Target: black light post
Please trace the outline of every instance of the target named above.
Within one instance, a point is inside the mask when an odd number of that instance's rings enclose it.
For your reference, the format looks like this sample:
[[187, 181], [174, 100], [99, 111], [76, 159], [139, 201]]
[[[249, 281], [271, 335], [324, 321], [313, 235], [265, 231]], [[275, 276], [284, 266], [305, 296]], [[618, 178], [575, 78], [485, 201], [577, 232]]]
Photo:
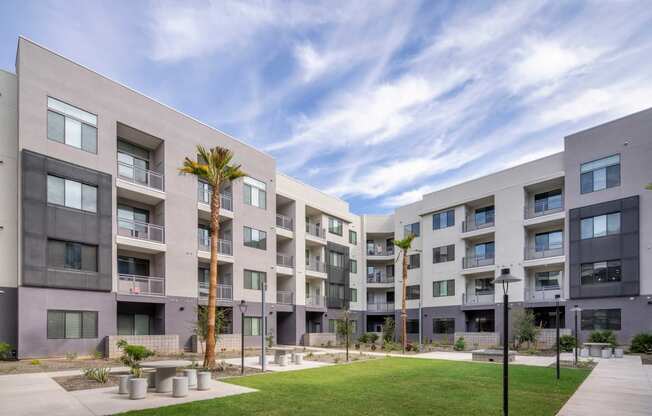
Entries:
[[266, 303], [265, 299], [266, 283], [266, 274], [261, 279], [261, 294], [262, 298], [261, 325], [261, 368], [262, 372], [266, 372], [266, 347], [265, 343], [266, 325]]
[[502, 285], [504, 295], [503, 300], [503, 383], [503, 415], [508, 416], [508, 398], [509, 372], [508, 368], [509, 360], [509, 335], [508, 337], [509, 302], [508, 297], [509, 283], [515, 283], [521, 281], [521, 279], [511, 275], [509, 268], [503, 268], [499, 277], [494, 280], [494, 285], [498, 283]]
[[556, 377], [559, 381], [560, 377], [560, 313], [559, 308], [560, 294], [555, 295], [556, 305], [556, 363]]
[[579, 342], [578, 321], [578, 315], [582, 310], [578, 305], [574, 305], [574, 306], [571, 311], [574, 312], [574, 316], [575, 336], [575, 341], [574, 362], [574, 366], [576, 367], [578, 363], [578, 356]]
[[244, 322], [245, 314], [247, 309], [247, 305], [245, 301], [241, 300], [239, 307], [241, 314], [241, 375], [244, 375], [245, 368], [244, 363], [244, 351], [245, 347], [244, 336]]

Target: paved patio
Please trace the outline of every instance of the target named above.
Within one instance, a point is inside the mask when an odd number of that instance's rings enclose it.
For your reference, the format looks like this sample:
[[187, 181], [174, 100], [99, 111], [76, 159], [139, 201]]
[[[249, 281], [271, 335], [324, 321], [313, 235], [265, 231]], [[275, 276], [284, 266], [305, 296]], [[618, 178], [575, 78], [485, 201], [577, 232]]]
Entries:
[[[296, 371], [305, 369], [316, 368], [333, 365], [334, 364], [307, 360], [309, 359], [304, 358], [303, 364], [299, 365], [293, 364], [289, 364], [286, 366], [281, 366], [273, 362], [274, 358], [273, 354], [268, 356], [268, 363], [266, 366], [266, 371], [277, 372]], [[245, 367], [261, 369], [258, 357], [245, 357]], [[240, 366], [241, 362], [241, 358], [232, 358], [223, 360], [230, 364]], [[325, 354], [325, 352], [316, 352], [312, 354]]]

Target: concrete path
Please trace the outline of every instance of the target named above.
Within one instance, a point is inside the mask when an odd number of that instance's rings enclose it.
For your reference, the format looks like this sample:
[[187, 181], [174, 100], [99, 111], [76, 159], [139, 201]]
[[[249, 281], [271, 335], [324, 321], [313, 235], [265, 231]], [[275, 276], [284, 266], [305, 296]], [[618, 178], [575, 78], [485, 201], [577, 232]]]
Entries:
[[[268, 363], [266, 367], [266, 371], [277, 372], [281, 372], [301, 370], [305, 369], [316, 368], [333, 365], [330, 363], [311, 361], [304, 358], [303, 364], [299, 365], [293, 364], [288, 364], [287, 366], [283, 366], [273, 363], [274, 355], [268, 356]], [[258, 357], [245, 357], [245, 367], [261, 369]], [[241, 362], [241, 358], [232, 358], [223, 360], [230, 364], [240, 366]]]
[[595, 360], [599, 363], [580, 387], [559, 412], [557, 416], [648, 416], [652, 414], [652, 366], [643, 366], [639, 356], [626, 356], [620, 359]]

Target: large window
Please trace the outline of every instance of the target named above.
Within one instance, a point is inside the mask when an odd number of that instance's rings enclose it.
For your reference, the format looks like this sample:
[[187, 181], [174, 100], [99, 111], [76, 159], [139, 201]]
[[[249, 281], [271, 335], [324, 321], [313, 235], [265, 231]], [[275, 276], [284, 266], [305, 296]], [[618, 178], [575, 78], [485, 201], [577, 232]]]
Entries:
[[447, 228], [455, 225], [455, 219], [454, 210], [451, 209], [447, 211], [439, 213], [434, 214], [432, 218], [432, 222], [433, 222], [432, 226], [433, 230]]
[[433, 248], [433, 263], [439, 263], [453, 261], [455, 260], [455, 245], [450, 245], [446, 246], [438, 247]]
[[73, 147], [81, 149], [91, 153], [97, 153], [97, 116], [48, 96], [47, 103], [48, 107], [47, 116], [47, 135], [48, 139], [69, 145]]
[[349, 243], [355, 245], [357, 245], [357, 232], [352, 230], [349, 230]]
[[344, 268], [344, 255], [333, 251], [329, 251], [328, 256], [329, 254], [329, 265], [335, 267], [340, 268]]
[[540, 213], [561, 208], [563, 203], [562, 198], [562, 190], [555, 190], [546, 192], [535, 194], [534, 199], [534, 213]]
[[421, 223], [418, 222], [410, 224], [404, 226], [404, 237], [407, 237], [408, 235], [412, 235], [416, 237], [420, 237], [420, 224]]
[[119, 313], [117, 317], [118, 335], [122, 335], [126, 336], [133, 335], [153, 335], [154, 333], [153, 317], [147, 314], [143, 314], [135, 313], [131, 314]]
[[546, 271], [544, 272], [535, 272], [535, 290], [539, 291], [544, 290], [560, 290], [561, 271]]
[[561, 230], [552, 231], [543, 233], [539, 233], [535, 235], [535, 250], [537, 252], [550, 250], [559, 249], [563, 248], [563, 234]]
[[59, 240], [49, 239], [47, 242], [48, 255], [47, 260], [48, 267], [59, 269], [63, 269], [90, 272], [97, 272], [98, 268], [97, 255], [97, 246]]
[[244, 336], [260, 336], [262, 333], [262, 319], [259, 317], [244, 317]]
[[415, 300], [420, 299], [420, 285], [409, 285], [411, 286], [407, 286], [406, 295], [406, 299], [411, 300]]
[[474, 284], [475, 282], [475, 295], [489, 295], [494, 294], [494, 285], [493, 278], [483, 278], [479, 279], [475, 279]]
[[455, 296], [455, 282], [454, 278], [449, 280], [439, 281], [433, 281], [433, 297], [440, 297]]
[[581, 194], [589, 193], [613, 187], [620, 185], [620, 155], [616, 154], [605, 158], [582, 164], [580, 169], [581, 177]]
[[595, 310], [582, 310], [581, 315], [581, 330], [621, 330], [621, 309], [597, 309]]
[[150, 267], [149, 260], [145, 259], [138, 258], [126, 256], [118, 256], [118, 273], [125, 275], [149, 276], [150, 272]]
[[97, 188], [94, 186], [83, 184], [77, 181], [62, 178], [55, 176], [47, 175], [47, 200], [49, 204], [61, 205], [66, 207], [85, 211], [95, 213], [97, 212]]
[[621, 223], [621, 216], [620, 212], [581, 219], [581, 239], [587, 239], [620, 233]]
[[438, 334], [453, 334], [455, 331], [455, 318], [433, 318], [433, 333]]
[[255, 229], [245, 226], [244, 229], [244, 245], [248, 247], [257, 248], [257, 249], [266, 250], [266, 232]]
[[583, 263], [581, 266], [581, 285], [587, 285], [598, 284], [621, 281], [621, 260], [610, 260], [612, 261], [607, 261], [591, 263]]
[[420, 254], [410, 254], [408, 257], [408, 269], [413, 269], [420, 268]]
[[53, 310], [47, 310], [47, 339], [69, 339], [92, 338], [98, 338], [97, 327], [98, 313], [94, 311], [75, 311]]
[[350, 273], [354, 273], [353, 274], [357, 273], [357, 260], [353, 259], [349, 259], [349, 267]]
[[490, 206], [481, 208], [475, 210], [474, 216], [474, 220], [476, 225], [481, 225], [494, 223], [494, 206]]
[[350, 288], [350, 301], [353, 302], [357, 302], [358, 300], [357, 293], [357, 289], [355, 288]]
[[342, 221], [336, 218], [330, 217], [328, 219], [328, 229], [329, 233], [330, 233], [342, 236], [343, 234], [343, 225]]
[[486, 243], [479, 243], [474, 246], [474, 255], [476, 259], [490, 259], [494, 258], [495, 248], [495, 242], [488, 242]]
[[244, 203], [250, 205], [254, 206], [259, 208], [266, 209], [266, 185], [264, 182], [254, 179], [250, 177], [244, 177]]
[[248, 270], [244, 270], [244, 289], [260, 290], [262, 289], [262, 285], [266, 278], [266, 273], [257, 271]]

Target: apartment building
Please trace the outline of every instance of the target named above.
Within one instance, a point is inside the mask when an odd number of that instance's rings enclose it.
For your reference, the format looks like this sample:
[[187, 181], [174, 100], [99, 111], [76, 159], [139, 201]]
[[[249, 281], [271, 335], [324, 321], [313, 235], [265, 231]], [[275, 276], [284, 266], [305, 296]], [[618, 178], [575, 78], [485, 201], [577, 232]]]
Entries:
[[[652, 329], [652, 192], [644, 189], [652, 179], [652, 109], [566, 137], [565, 151], [429, 194], [387, 215], [354, 215], [346, 202], [280, 173], [271, 156], [21, 37], [18, 43], [15, 74], [0, 71], [0, 179], [7, 196], [0, 200], [0, 280], [0, 340], [16, 346], [20, 358], [106, 351], [117, 336], [138, 336], [139, 341], [156, 340], [178, 349], [192, 349], [196, 311], [207, 304], [209, 248], [210, 185], [177, 171], [185, 156], [194, 156], [196, 145], [228, 147], [247, 175], [220, 188], [218, 307], [226, 317], [222, 347], [237, 347], [243, 327], [246, 346], [260, 345], [262, 336], [271, 336], [273, 343], [315, 345], [335, 341], [335, 325], [349, 310], [355, 334], [381, 331], [386, 317], [400, 318], [402, 277], [392, 239], [416, 235], [408, 260], [408, 332], [412, 339], [453, 341], [456, 336], [476, 337], [490, 343], [499, 343], [502, 293], [492, 282], [503, 266], [524, 280], [510, 287], [510, 307], [531, 309], [542, 327], [552, 328], [555, 302], [561, 302], [564, 326], [571, 328], [573, 305], [580, 305], [583, 334], [593, 329], [610, 328], [625, 342], [636, 332]], [[243, 321], [238, 306], [242, 300], [248, 305]]]

